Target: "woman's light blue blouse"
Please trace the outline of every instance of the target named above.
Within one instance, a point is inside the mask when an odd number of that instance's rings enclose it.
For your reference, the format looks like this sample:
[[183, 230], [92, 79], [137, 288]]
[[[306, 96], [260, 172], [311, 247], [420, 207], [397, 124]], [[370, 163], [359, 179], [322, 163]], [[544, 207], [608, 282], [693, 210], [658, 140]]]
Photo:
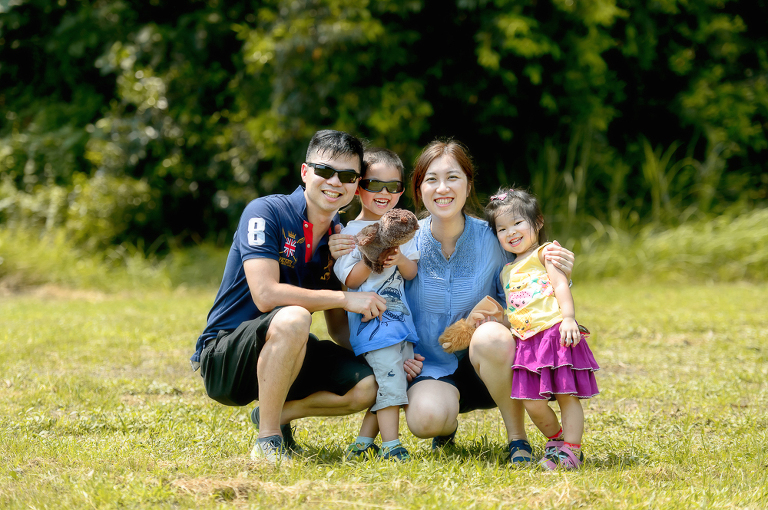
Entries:
[[504, 292], [499, 280], [499, 274], [503, 265], [515, 259], [513, 254], [505, 252], [485, 221], [465, 215], [465, 228], [450, 259], [446, 260], [441, 250], [441, 244], [431, 234], [431, 216], [418, 222], [420, 227], [415, 238], [420, 255], [417, 277], [405, 283], [406, 295], [412, 311], [419, 343], [414, 350], [425, 357], [422, 375], [437, 378], [455, 373], [459, 360], [466, 352], [451, 354], [444, 352], [439, 344], [438, 339], [446, 327], [462, 318], [466, 318], [473, 307], [486, 295], [496, 298], [500, 303], [504, 303]]

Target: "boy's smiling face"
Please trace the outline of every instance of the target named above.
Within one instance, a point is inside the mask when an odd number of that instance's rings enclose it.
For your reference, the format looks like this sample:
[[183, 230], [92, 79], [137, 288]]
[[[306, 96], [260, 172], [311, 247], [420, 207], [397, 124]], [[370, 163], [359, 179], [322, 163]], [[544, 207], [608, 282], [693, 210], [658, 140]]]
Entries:
[[[359, 194], [362, 204], [362, 210], [360, 219], [368, 221], [377, 221], [388, 211], [395, 207], [402, 193], [402, 192], [392, 194], [384, 188], [378, 192], [369, 192], [359, 185], [357, 193]], [[374, 163], [368, 169], [364, 176], [365, 179], [384, 181], [401, 181], [401, 176], [399, 170], [392, 166], [385, 163]]]

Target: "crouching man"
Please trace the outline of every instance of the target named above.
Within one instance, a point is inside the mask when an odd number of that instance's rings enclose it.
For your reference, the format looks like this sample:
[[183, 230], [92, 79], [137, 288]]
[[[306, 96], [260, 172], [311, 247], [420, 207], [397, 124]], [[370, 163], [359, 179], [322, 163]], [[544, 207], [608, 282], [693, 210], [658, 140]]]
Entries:
[[[271, 195], [252, 200], [242, 213], [227, 260], [221, 285], [191, 360], [195, 370], [199, 367], [208, 396], [222, 404], [242, 406], [258, 399], [259, 405], [250, 415], [260, 432], [250, 456], [275, 462], [288, 460], [300, 448], [293, 439], [290, 421], [301, 417], [344, 415], [367, 409], [375, 402], [376, 388], [372, 370], [349, 350], [346, 311], [363, 314], [365, 321], [378, 317], [386, 310], [386, 301], [374, 292], [344, 292], [333, 273], [328, 238], [339, 223], [338, 210], [352, 201], [355, 194], [363, 162], [363, 145], [358, 139], [344, 132], [325, 130], [316, 133], [311, 140], [301, 170], [302, 183], [291, 195]], [[310, 333], [312, 312], [324, 310], [330, 336], [338, 343], [319, 339]]]

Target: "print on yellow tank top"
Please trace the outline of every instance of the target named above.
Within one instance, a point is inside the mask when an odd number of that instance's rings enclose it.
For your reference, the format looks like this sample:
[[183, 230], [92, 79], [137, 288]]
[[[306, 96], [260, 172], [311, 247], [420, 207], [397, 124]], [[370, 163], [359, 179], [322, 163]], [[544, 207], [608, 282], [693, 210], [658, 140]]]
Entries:
[[511, 332], [520, 339], [525, 340], [546, 329], [562, 321], [562, 315], [546, 270], [539, 259], [539, 253], [548, 243], [546, 243], [522, 260], [512, 262], [504, 266], [501, 273], [501, 280], [504, 286], [506, 303], [506, 313], [511, 325]]

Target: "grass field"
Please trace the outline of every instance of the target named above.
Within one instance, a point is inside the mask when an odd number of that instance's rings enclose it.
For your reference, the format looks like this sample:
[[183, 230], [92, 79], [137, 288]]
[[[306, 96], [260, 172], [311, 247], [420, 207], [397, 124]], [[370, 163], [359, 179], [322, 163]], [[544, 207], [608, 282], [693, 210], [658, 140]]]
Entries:
[[[227, 408], [208, 400], [188, 361], [216, 289], [117, 294], [49, 289], [0, 297], [0, 508], [516, 508], [768, 508], [768, 324], [765, 319], [768, 287], [746, 284], [635, 286], [606, 282], [573, 286], [579, 320], [594, 332], [589, 342], [603, 369], [597, 374], [602, 395], [586, 403], [585, 466], [580, 472], [549, 474], [532, 468], [510, 469], [501, 460], [504, 439], [497, 410], [461, 415], [457, 450], [433, 455], [428, 442], [403, 433], [404, 442], [416, 459], [407, 465], [378, 462], [347, 463], [342, 460], [343, 447], [355, 437], [362, 416], [305, 419], [298, 423], [298, 438], [308, 453], [290, 466], [273, 467], [248, 460], [255, 433], [248, 423], [249, 408]], [[529, 435], [540, 452], [543, 440], [529, 423]]]

